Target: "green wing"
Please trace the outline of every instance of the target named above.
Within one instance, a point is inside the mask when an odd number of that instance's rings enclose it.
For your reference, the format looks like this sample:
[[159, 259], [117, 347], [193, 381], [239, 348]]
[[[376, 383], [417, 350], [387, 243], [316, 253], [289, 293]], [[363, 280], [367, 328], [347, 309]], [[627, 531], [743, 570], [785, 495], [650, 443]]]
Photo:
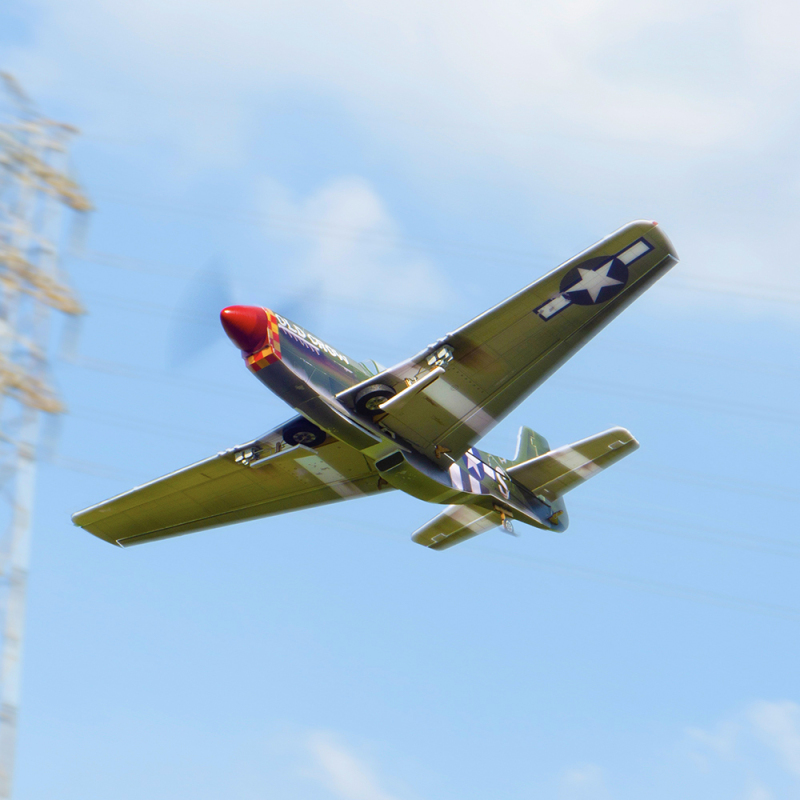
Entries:
[[108, 542], [125, 546], [246, 520], [361, 496], [379, 490], [379, 478], [371, 464], [357, 451], [339, 441], [330, 439], [315, 450], [300, 446], [280, 448], [280, 437], [277, 431], [258, 440], [229, 450], [163, 477], [72, 515], [73, 522]]
[[370, 383], [389, 384], [398, 393], [381, 407], [386, 416], [378, 418], [382, 428], [399, 435], [433, 458], [445, 451], [457, 459], [599, 331], [678, 261], [671, 243], [654, 222], [632, 222], [439, 341], [416, 356], [339, 395], [341, 401], [352, 404], [359, 391]]

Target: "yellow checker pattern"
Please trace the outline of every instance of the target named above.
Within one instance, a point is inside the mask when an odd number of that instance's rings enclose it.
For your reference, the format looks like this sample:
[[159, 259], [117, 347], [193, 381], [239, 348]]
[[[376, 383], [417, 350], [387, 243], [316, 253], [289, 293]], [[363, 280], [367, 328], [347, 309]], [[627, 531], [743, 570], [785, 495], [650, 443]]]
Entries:
[[247, 367], [254, 373], [259, 371], [265, 367], [281, 359], [280, 341], [279, 334], [279, 326], [277, 318], [273, 312], [268, 309], [264, 309], [267, 315], [268, 324], [267, 337], [267, 347], [245, 358]]

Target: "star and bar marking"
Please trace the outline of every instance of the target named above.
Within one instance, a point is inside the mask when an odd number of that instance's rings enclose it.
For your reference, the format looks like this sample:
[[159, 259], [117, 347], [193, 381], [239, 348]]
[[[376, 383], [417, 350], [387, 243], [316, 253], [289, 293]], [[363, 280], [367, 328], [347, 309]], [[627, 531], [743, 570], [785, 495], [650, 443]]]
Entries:
[[624, 289], [628, 279], [628, 266], [656, 248], [642, 237], [616, 254], [589, 259], [568, 272], [561, 281], [559, 294], [533, 310], [538, 316], [547, 321], [571, 305], [592, 305], [608, 301]]

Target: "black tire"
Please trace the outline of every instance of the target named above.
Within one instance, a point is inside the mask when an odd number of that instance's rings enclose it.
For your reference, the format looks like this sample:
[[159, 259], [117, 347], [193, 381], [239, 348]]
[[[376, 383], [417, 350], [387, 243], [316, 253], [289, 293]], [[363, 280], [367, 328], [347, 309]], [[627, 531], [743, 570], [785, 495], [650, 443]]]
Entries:
[[282, 433], [285, 442], [291, 446], [298, 445], [302, 445], [313, 448], [319, 446], [325, 441], [327, 434], [317, 426], [305, 419], [301, 418], [290, 423], [285, 427]]
[[373, 416], [380, 412], [379, 406], [384, 402], [396, 394], [395, 390], [391, 387], [380, 384], [373, 384], [360, 390], [355, 399], [355, 408], [358, 413], [367, 416]]

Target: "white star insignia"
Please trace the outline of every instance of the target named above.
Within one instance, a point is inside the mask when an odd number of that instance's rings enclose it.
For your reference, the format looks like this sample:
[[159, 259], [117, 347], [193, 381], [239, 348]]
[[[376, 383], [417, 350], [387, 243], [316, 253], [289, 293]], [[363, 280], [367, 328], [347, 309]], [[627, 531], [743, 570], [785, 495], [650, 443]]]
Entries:
[[569, 294], [579, 291], [587, 291], [593, 302], [597, 302], [600, 291], [604, 288], [624, 283], [623, 281], [609, 277], [608, 273], [613, 263], [613, 259], [602, 266], [595, 270], [578, 267], [578, 271], [581, 277], [580, 281], [566, 290], [565, 293]]

